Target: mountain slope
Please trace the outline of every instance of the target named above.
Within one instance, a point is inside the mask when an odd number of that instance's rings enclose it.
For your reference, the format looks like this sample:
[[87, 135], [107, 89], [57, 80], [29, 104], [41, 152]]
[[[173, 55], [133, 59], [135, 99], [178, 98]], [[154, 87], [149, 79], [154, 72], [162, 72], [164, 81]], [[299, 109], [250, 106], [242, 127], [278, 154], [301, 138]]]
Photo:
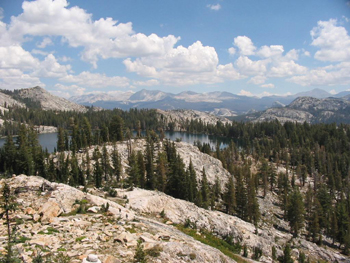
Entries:
[[29, 99], [35, 102], [39, 103], [40, 107], [44, 110], [70, 111], [74, 111], [83, 112], [87, 111], [86, 107], [83, 106], [72, 102], [63, 98], [56, 96], [53, 95], [48, 92], [44, 89], [40, 87], [35, 87], [26, 89], [22, 89], [18, 91], [17, 96], [22, 99]]
[[334, 122], [341, 123], [350, 123], [350, 102], [345, 99], [333, 98], [318, 99], [311, 97], [299, 97], [287, 106], [283, 108], [272, 108], [262, 112], [258, 113], [254, 113], [254, 115], [249, 115], [245, 116], [245, 120], [249, 121], [258, 122], [275, 120], [276, 119], [283, 123], [287, 121], [297, 122], [320, 123], [329, 123]]

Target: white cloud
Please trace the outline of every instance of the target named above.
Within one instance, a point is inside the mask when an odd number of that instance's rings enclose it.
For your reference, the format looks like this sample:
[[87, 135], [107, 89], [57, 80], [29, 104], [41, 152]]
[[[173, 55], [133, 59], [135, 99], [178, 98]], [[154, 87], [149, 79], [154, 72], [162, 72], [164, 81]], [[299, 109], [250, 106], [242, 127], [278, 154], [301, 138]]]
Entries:
[[234, 47], [230, 47], [228, 50], [228, 51], [230, 55], [234, 55], [236, 53], [236, 49]]
[[219, 3], [215, 5], [212, 5], [208, 4], [207, 7], [212, 10], [217, 11], [221, 9], [221, 5]]
[[137, 86], [155, 86], [159, 85], [159, 81], [155, 79], [149, 79], [151, 80], [143, 81], [134, 81], [133, 84]]
[[308, 71], [305, 75], [299, 76], [295, 76], [288, 79], [288, 81], [304, 86], [325, 86], [342, 85], [346, 85], [350, 84], [350, 62], [342, 62], [342, 63], [332, 66], [323, 67]]
[[254, 96], [251, 92], [245, 90], [241, 90], [238, 94], [238, 95], [251, 97]]
[[330, 90], [329, 93], [333, 95], [337, 94], [336, 90], [334, 89]]
[[292, 60], [288, 60], [290, 61], [280, 61], [276, 62], [275, 66], [272, 66], [268, 74], [269, 77], [279, 77], [279, 78], [296, 75], [304, 74], [307, 72], [307, 68], [296, 63]]
[[69, 71], [71, 70], [71, 66], [69, 65], [62, 65], [58, 63], [54, 55], [53, 54], [49, 54], [40, 64], [40, 65], [37, 70], [36, 70], [30, 75], [34, 76], [48, 78], [63, 78], [67, 76]]
[[248, 83], [252, 83], [256, 85], [259, 85], [265, 83], [265, 82], [267, 79], [267, 77], [262, 75], [258, 75], [253, 77], [248, 81]]
[[319, 21], [317, 26], [312, 29], [310, 33], [313, 39], [311, 45], [321, 48], [315, 54], [315, 58], [322, 61], [337, 61], [341, 62], [350, 60], [350, 38], [346, 29], [341, 26], [337, 26], [337, 20], [332, 19], [328, 21]]
[[64, 77], [63, 77], [59, 80], [69, 83], [75, 83], [80, 86], [87, 87], [95, 88], [116, 87], [128, 87], [129, 85], [129, 79], [125, 77], [113, 76], [115, 77], [109, 77], [104, 74], [94, 73], [92, 73], [84, 71], [78, 75], [68, 75]]
[[61, 56], [63, 57], [59, 57], [58, 60], [63, 62], [67, 62], [72, 61], [72, 58], [65, 56]]
[[246, 36], [239, 36], [235, 38], [234, 39], [234, 45], [238, 47], [240, 54], [246, 56], [254, 55], [255, 53], [256, 48], [250, 38]]
[[[134, 33], [131, 23], [119, 23], [111, 18], [103, 18], [93, 21], [91, 14], [86, 13], [86, 11], [76, 6], [69, 8], [66, 0], [53, 1], [49, 0], [38, 0], [36, 1], [22, 3], [23, 13], [16, 17], [13, 16], [7, 32], [10, 36], [9, 42], [13, 41], [20, 43], [24, 41], [24, 36], [28, 35], [37, 36], [61, 36], [66, 43], [73, 47], [83, 47], [81, 58], [97, 67], [97, 61], [101, 58], [105, 59], [110, 58], [123, 58], [131, 56], [139, 56], [160, 55], [164, 54], [174, 46], [180, 38], [171, 35], [164, 37], [160, 37], [155, 34], [147, 36], [140, 33]], [[46, 42], [43, 42], [41, 46], [45, 46]]]
[[86, 89], [81, 87], [77, 85], [69, 85], [69, 86], [61, 84], [62, 83], [57, 83], [55, 86], [56, 90], [51, 92], [58, 96], [68, 98], [74, 96], [79, 96], [84, 94], [86, 90]]
[[309, 51], [304, 51], [303, 55], [304, 53], [304, 56], [310, 57], [311, 55]]
[[275, 56], [281, 56], [284, 51], [284, 50], [283, 46], [279, 45], [273, 45], [269, 46], [263, 46], [257, 51], [257, 55], [264, 58], [269, 58]]
[[262, 60], [254, 61], [245, 56], [240, 56], [236, 61], [235, 63], [237, 67], [239, 70], [239, 72], [245, 75], [259, 75], [264, 74], [267, 70], [266, 65], [270, 61], [266, 60]]
[[271, 83], [267, 84], [261, 85], [262, 88], [275, 88], [275, 85]]
[[171, 50], [163, 56], [151, 56], [138, 58], [133, 61], [129, 59], [124, 60], [124, 64], [129, 72], [134, 72], [144, 77], [153, 78], [160, 80], [162, 84], [169, 85], [189, 85], [202, 83], [209, 84], [222, 82], [226, 79], [238, 79], [242, 77], [240, 74], [235, 71], [232, 64], [223, 65], [219, 65], [219, 60], [216, 52], [213, 47], [203, 46], [201, 42], [197, 41], [188, 47], [179, 46]]
[[0, 68], [14, 68], [22, 70], [29, 70], [35, 68], [37, 68], [40, 64], [38, 59], [34, 58], [29, 52], [24, 50], [21, 46], [17, 45], [16, 46], [0, 47], [0, 58], [1, 56], [0, 64]]
[[43, 50], [34, 49], [30, 52], [33, 54], [39, 55], [46, 56], [50, 53], [49, 52], [41, 51]]
[[49, 45], [53, 45], [53, 44], [52, 40], [48, 37], [45, 37], [42, 41], [41, 43], [37, 44], [37, 47], [42, 48], [44, 48]]
[[28, 75], [30, 74], [25, 74], [24, 72], [19, 69], [8, 69], [0, 68], [0, 89], [14, 90], [15, 89], [27, 88], [37, 86], [45, 87], [45, 84], [41, 82], [39, 78]]

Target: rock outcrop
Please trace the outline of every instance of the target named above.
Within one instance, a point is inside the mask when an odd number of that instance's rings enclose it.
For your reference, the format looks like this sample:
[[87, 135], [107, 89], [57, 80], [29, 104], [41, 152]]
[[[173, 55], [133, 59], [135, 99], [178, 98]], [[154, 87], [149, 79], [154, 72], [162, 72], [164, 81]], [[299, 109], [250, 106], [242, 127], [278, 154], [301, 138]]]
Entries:
[[205, 112], [194, 110], [166, 110], [168, 111], [160, 110], [158, 108], [157, 112], [164, 117], [161, 118], [165, 120], [165, 124], [174, 123], [175, 127], [174, 128], [175, 131], [180, 131], [184, 130], [184, 124], [187, 122], [192, 121], [190, 120], [200, 121], [204, 124], [209, 124], [216, 125], [217, 122], [222, 122], [223, 124], [231, 122], [231, 121], [224, 117], [219, 117]]
[[86, 112], [87, 111], [86, 107], [72, 102], [60, 97], [52, 95], [44, 89], [40, 87], [32, 87], [34, 88], [22, 89], [19, 91], [18, 96], [22, 98], [27, 98], [39, 103], [42, 109], [45, 110], [68, 111]]
[[[94, 254], [102, 263], [119, 262], [132, 262], [136, 251], [138, 240], [141, 240], [143, 249], [148, 256], [149, 262], [232, 262], [236, 262], [216, 249], [203, 244], [184, 234], [172, 226], [151, 218], [141, 216], [136, 212], [126, 208], [129, 204], [120, 205], [116, 202], [86, 193], [66, 185], [49, 182], [40, 177], [20, 175], [8, 180], [9, 185], [16, 193], [18, 208], [13, 216], [22, 221], [17, 226], [17, 234], [22, 240], [15, 248], [23, 262], [32, 262], [33, 258], [39, 253], [43, 256], [50, 254], [54, 256], [61, 253], [70, 258], [70, 262], [87, 262], [88, 256]], [[109, 203], [109, 208], [107, 212], [81, 214], [74, 212], [80, 204], [77, 200], [87, 200], [86, 206], [94, 206]], [[6, 225], [0, 224], [0, 252], [4, 250], [6, 242]]]

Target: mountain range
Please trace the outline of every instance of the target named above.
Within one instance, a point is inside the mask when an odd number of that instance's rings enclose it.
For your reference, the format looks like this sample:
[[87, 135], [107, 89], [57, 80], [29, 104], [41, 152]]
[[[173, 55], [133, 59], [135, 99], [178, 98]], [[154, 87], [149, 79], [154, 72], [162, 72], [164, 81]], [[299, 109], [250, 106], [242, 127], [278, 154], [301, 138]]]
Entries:
[[[320, 99], [332, 96], [332, 94], [320, 89], [315, 89], [311, 91], [299, 93], [293, 95], [283, 96], [276, 96], [254, 97], [237, 95], [227, 92], [218, 92], [198, 93], [190, 91], [181, 92], [177, 94], [169, 93], [157, 90], [146, 90], [144, 89], [134, 93], [129, 91], [110, 94], [108, 93], [99, 93], [80, 96], [71, 97], [70, 100], [77, 103], [87, 106], [95, 106], [107, 109], [119, 108], [126, 110], [133, 108], [155, 108], [163, 110], [184, 109], [189, 109], [210, 112], [216, 114], [220, 114], [224, 111], [223, 116], [232, 116], [244, 114], [249, 112], [262, 111], [277, 105], [284, 106], [290, 103], [298, 97], [308, 96]], [[333, 96], [337, 97], [342, 97], [350, 94], [350, 92], [346, 91]]]
[[302, 122], [315, 123], [350, 123], [349, 112], [350, 114], [350, 96], [348, 95], [341, 98], [332, 97], [320, 99], [312, 97], [298, 97], [290, 104], [284, 107], [275, 107], [267, 109], [267, 110], [239, 116], [235, 118], [236, 120], [257, 122], [277, 120], [282, 123], [288, 121], [304, 123]]
[[350, 91], [346, 91], [333, 95], [323, 90], [319, 89], [287, 96], [252, 97], [236, 95], [228, 92], [219, 92], [199, 93], [188, 91], [175, 94], [154, 90], [143, 90], [136, 92], [115, 92], [111, 94], [106, 93], [90, 94], [78, 97], [74, 97], [69, 100], [53, 95], [41, 87], [30, 88], [12, 91], [4, 90], [0, 90], [0, 110], [5, 111], [9, 106], [24, 107], [39, 107], [44, 110], [87, 112], [86, 106], [94, 106], [95, 109], [104, 108], [108, 109], [117, 107], [126, 110], [132, 108], [155, 108], [159, 110], [175, 110], [173, 114], [179, 114], [178, 109], [185, 110], [180, 112], [183, 119], [192, 118], [190, 113], [187, 117], [187, 110], [206, 112], [206, 118], [211, 115], [222, 117], [230, 117], [239, 121], [249, 121], [256, 122], [267, 121], [276, 119], [283, 123], [287, 121], [291, 121], [315, 123], [324, 122], [350, 123], [349, 112], [350, 114]]

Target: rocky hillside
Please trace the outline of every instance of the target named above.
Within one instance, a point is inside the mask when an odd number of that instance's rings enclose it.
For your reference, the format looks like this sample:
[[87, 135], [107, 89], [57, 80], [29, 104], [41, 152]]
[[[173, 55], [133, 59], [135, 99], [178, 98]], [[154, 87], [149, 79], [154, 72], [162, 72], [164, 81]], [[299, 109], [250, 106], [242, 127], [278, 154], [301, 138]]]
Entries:
[[169, 110], [165, 111], [157, 109], [158, 113], [162, 115], [162, 119], [164, 119], [166, 124], [172, 123], [175, 125], [173, 130], [180, 131], [184, 130], [184, 123], [191, 121], [191, 120], [200, 121], [203, 123], [216, 125], [217, 122], [221, 122], [224, 124], [229, 122], [231, 121], [224, 117], [219, 117], [208, 113], [195, 110]]
[[[16, 233], [20, 240], [15, 246], [19, 258], [24, 262], [31, 262], [39, 254], [44, 257], [50, 255], [53, 262], [60, 262], [58, 255], [62, 258], [69, 258], [68, 262], [80, 262], [89, 255], [96, 255], [103, 263], [120, 262], [133, 262], [139, 239], [142, 243], [143, 250], [148, 254], [148, 262], [219, 262], [235, 262], [218, 250], [203, 244], [184, 234], [172, 226], [170, 222], [166, 223], [160, 220], [143, 216], [129, 207], [125, 198], [114, 198], [115, 202], [98, 196], [105, 194], [91, 189], [87, 193], [63, 184], [51, 183], [39, 177], [29, 177], [21, 175], [12, 178], [8, 182], [12, 190], [16, 192], [16, 196], [19, 206], [15, 213], [11, 215], [19, 220]], [[3, 223], [0, 227], [1, 239], [1, 249], [3, 252], [6, 239], [6, 229]], [[103, 207], [109, 204], [109, 208], [102, 211]]]
[[[197, 236], [201, 235], [198, 229], [206, 229], [220, 236], [231, 235], [235, 241], [247, 246], [248, 257], [252, 256], [254, 248], [260, 248], [263, 254], [259, 261], [266, 262], [272, 262], [271, 253], [273, 245], [277, 250], [277, 255], [281, 255], [283, 246], [291, 239], [291, 235], [286, 232], [277, 230], [270, 226], [268, 222], [264, 223], [256, 229], [254, 225], [243, 221], [236, 217], [216, 211], [211, 211], [200, 208], [191, 203], [173, 198], [157, 191], [148, 191], [135, 188], [131, 191], [116, 188], [117, 196], [111, 197], [105, 192], [89, 187], [86, 192], [63, 184], [52, 183], [39, 177], [20, 175], [6, 180], [15, 194], [18, 207], [11, 217], [17, 219], [17, 232], [18, 242], [15, 246], [15, 250], [19, 253], [18, 257], [24, 262], [30, 262], [39, 255], [44, 256], [51, 256], [53, 262], [63, 262], [57, 260], [59, 255], [63, 258], [69, 258], [68, 262], [81, 262], [89, 255], [96, 255], [103, 263], [120, 262], [132, 262], [136, 253], [138, 241], [142, 242], [142, 247], [147, 256], [147, 262], [235, 262], [217, 249], [200, 242], [178, 230], [174, 225], [191, 222], [197, 226]], [[293, 239], [292, 257], [297, 258], [300, 250], [304, 252], [312, 260], [319, 260], [343, 262], [349, 262], [349, 259], [332, 249], [320, 247], [303, 239]], [[263, 200], [264, 213], [272, 214], [281, 212], [273, 210], [274, 197], [270, 197]], [[0, 229], [1, 237], [0, 250], [3, 251], [6, 243], [6, 226], [1, 224]]]
[[86, 107], [83, 106], [72, 102], [60, 97], [52, 95], [44, 89], [40, 87], [35, 87], [26, 89], [22, 89], [18, 91], [18, 97], [24, 99], [29, 99], [40, 104], [41, 108], [44, 110], [68, 111], [74, 111], [83, 112], [87, 111]]
[[246, 115], [244, 119], [250, 121], [256, 122], [269, 121], [277, 119], [282, 123], [289, 121], [303, 123], [303, 122], [314, 123], [326, 123], [337, 122], [350, 123], [350, 119], [349, 115], [350, 111], [350, 102], [344, 98], [331, 98], [319, 99], [311, 97], [299, 97], [287, 106], [285, 107], [272, 108], [263, 112]]

